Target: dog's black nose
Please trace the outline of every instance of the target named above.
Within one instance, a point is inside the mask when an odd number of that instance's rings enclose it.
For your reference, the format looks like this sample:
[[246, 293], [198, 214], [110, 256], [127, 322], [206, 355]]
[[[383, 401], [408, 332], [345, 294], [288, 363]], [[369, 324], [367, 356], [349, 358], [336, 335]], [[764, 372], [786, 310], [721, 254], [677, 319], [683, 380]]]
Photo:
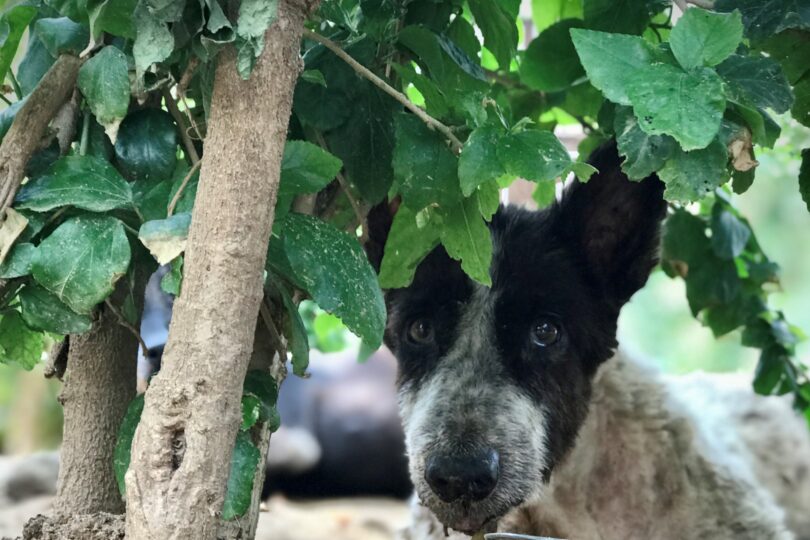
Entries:
[[440, 499], [447, 503], [462, 497], [477, 501], [485, 498], [492, 492], [497, 483], [499, 475], [499, 454], [493, 449], [485, 449], [471, 453], [451, 455], [430, 455], [426, 461], [425, 478], [427, 482]]

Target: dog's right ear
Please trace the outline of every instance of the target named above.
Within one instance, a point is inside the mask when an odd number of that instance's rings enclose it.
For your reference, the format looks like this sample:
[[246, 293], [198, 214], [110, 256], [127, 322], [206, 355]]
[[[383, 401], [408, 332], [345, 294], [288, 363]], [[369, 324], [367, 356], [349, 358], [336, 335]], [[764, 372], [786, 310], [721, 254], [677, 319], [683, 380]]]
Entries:
[[385, 199], [373, 207], [369, 212], [366, 219], [366, 225], [368, 228], [367, 240], [364, 246], [368, 259], [377, 273], [379, 273], [385, 245], [393, 222], [394, 216], [399, 207], [400, 201], [398, 197], [390, 201]]

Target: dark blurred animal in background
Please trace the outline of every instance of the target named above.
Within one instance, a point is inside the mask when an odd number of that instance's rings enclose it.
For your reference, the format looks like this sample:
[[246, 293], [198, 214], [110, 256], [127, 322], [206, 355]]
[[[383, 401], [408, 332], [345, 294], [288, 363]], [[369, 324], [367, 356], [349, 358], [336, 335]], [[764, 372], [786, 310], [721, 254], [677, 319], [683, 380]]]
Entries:
[[[448, 527], [469, 535], [495, 530], [576, 540], [741, 540], [790, 540], [789, 524], [803, 538], [810, 536], [806, 521], [785, 488], [792, 485], [795, 499], [806, 501], [810, 493], [810, 453], [776, 456], [790, 441], [810, 449], [807, 425], [782, 404], [781, 416], [763, 415], [762, 428], [779, 421], [794, 427], [787, 431], [772, 428], [753, 441], [736, 427], [727, 402], [726, 414], [713, 417], [682, 397], [688, 394], [615, 350], [619, 310], [646, 281], [657, 260], [660, 224], [666, 214], [662, 183], [655, 177], [632, 183], [622, 172], [615, 144], [595, 151], [591, 163], [600, 171], [585, 184], [573, 180], [559, 202], [539, 213], [503, 206], [492, 219], [493, 253], [490, 288], [472, 281], [442, 247], [435, 248], [420, 265], [409, 288], [387, 291], [388, 323], [384, 340], [400, 361], [400, 407], [405, 430], [411, 476], [418, 498], [410, 539], [445, 539]], [[371, 214], [369, 257], [378, 266], [395, 205], [382, 204]], [[751, 424], [765, 409], [756, 406], [746, 420]]]
[[[278, 406], [283, 425], [272, 437], [267, 464], [267, 475], [263, 491], [264, 498], [275, 492], [298, 497], [333, 497], [363, 495], [380, 495], [405, 498], [413, 491], [407, 471], [403, 434], [397, 412], [395, 383], [396, 375], [396, 361], [388, 350], [384, 348], [376, 352], [363, 363], [358, 363], [356, 350], [326, 354], [311, 350], [308, 379], [289, 376], [280, 388]], [[148, 379], [159, 369], [171, 314], [172, 298], [160, 290], [159, 283], [165, 270], [155, 274], [148, 283], [141, 331], [145, 341], [150, 348], [148, 356], [139, 358], [139, 388], [145, 389]]]

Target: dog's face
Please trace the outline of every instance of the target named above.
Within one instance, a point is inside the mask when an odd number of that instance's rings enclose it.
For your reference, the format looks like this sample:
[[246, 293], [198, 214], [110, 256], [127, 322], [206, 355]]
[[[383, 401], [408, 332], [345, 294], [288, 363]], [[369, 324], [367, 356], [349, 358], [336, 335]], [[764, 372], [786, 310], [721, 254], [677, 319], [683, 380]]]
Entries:
[[[599, 364], [610, 357], [615, 347], [616, 324], [620, 308], [645, 281], [656, 259], [659, 223], [665, 213], [661, 184], [655, 178], [633, 184], [621, 174], [615, 148], [600, 149], [591, 162], [602, 171], [585, 184], [573, 183], [559, 203], [541, 212], [501, 208], [491, 223], [494, 252], [491, 273], [493, 284], [491, 289], [471, 281], [441, 247], [433, 251], [419, 266], [411, 287], [386, 292], [389, 316], [385, 340], [400, 363], [400, 410], [405, 430], [411, 477], [420, 499], [446, 526], [470, 534], [488, 526], [523, 501], [537, 496], [573, 443], [588, 410], [592, 378]], [[383, 242], [386, 228], [372, 224], [372, 242]]]

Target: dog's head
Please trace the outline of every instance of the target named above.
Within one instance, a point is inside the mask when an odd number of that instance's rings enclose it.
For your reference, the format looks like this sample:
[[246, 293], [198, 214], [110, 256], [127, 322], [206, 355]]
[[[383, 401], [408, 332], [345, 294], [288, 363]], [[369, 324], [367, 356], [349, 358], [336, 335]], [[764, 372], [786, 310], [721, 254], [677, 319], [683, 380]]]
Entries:
[[[440, 246], [420, 264], [410, 287], [386, 292], [389, 315], [385, 341], [400, 361], [400, 410], [405, 430], [411, 477], [420, 499], [446, 526], [470, 534], [493, 522], [521, 502], [537, 495], [573, 444], [588, 410], [592, 379], [599, 365], [611, 356], [616, 346], [616, 326], [620, 308], [645, 282], [656, 261], [660, 223], [665, 213], [662, 184], [654, 178], [632, 183], [621, 172], [615, 146], [598, 150], [590, 160], [600, 171], [587, 183], [571, 183], [559, 202], [540, 212], [501, 207], [491, 224], [494, 253], [491, 269], [492, 288], [472, 282]], [[372, 216], [370, 258], [378, 264], [387, 229], [379, 213]]]

